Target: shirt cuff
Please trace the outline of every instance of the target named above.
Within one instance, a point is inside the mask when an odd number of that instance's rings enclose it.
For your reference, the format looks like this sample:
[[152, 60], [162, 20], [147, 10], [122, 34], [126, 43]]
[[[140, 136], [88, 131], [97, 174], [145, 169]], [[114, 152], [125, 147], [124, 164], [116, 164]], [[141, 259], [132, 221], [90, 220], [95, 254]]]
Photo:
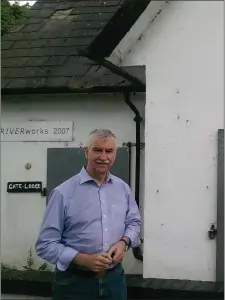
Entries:
[[135, 248], [139, 246], [140, 246], [141, 242], [139, 237], [138, 237], [136, 232], [132, 232], [131, 230], [127, 229], [124, 234], [124, 237], [128, 237], [130, 240], [131, 244], [131, 248]]
[[78, 253], [79, 252], [70, 247], [65, 247], [64, 250], [59, 257], [57, 263], [57, 268], [61, 271], [65, 271], [69, 266], [69, 265], [74, 258], [75, 258]]

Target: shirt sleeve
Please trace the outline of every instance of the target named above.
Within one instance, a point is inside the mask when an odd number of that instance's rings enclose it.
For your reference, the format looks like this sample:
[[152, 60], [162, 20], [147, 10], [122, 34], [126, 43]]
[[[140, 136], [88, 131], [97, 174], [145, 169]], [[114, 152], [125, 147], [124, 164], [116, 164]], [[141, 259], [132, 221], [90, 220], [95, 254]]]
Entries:
[[59, 190], [53, 190], [49, 197], [49, 201], [47, 206], [45, 212], [39, 235], [35, 247], [38, 256], [52, 264], [56, 264], [62, 271], [66, 270], [71, 262], [75, 257], [77, 255], [78, 251], [61, 243], [61, 236], [63, 231], [64, 225], [64, 214], [65, 208], [63, 202], [63, 197]]
[[129, 238], [131, 243], [131, 247], [134, 248], [139, 246], [141, 242], [140, 241], [139, 234], [140, 232], [141, 218], [140, 214], [136, 201], [135, 201], [131, 191], [129, 187], [128, 188], [128, 208], [126, 216], [125, 225], [125, 231], [124, 236], [128, 237]]

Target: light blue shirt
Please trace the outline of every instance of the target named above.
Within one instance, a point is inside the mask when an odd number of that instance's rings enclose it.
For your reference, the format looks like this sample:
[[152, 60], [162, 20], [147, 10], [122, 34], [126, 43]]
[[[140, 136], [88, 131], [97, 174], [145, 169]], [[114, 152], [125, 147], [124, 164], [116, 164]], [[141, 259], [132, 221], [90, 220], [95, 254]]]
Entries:
[[52, 264], [56, 264], [58, 269], [62, 271], [66, 270], [71, 262], [78, 253], [94, 254], [108, 251], [112, 245], [119, 241], [124, 236], [130, 237], [131, 247], [137, 247], [140, 243], [139, 235], [141, 220], [139, 210], [128, 185], [121, 179], [109, 173], [105, 182], [101, 187], [97, 185], [84, 168], [82, 168], [81, 172], [74, 176], [57, 187], [53, 190], [49, 197], [49, 201], [46, 209], [41, 227], [39, 236], [36, 243], [36, 251], [39, 256]]

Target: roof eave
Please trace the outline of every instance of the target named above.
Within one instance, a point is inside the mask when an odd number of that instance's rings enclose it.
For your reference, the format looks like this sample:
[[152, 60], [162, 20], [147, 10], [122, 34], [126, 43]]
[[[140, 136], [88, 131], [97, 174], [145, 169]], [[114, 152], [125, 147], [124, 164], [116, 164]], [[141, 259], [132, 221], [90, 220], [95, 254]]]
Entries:
[[139, 17], [140, 17], [147, 7], [150, 4], [151, 0], [126, 0], [118, 11], [112, 18], [109, 23], [108, 23], [97, 37], [93, 41], [88, 48], [89, 53], [95, 53], [95, 57], [102, 58], [109, 57], [112, 52], [125, 36], [127, 33], [136, 22]]
[[129, 93], [145, 93], [145, 89], [141, 87], [128, 86], [124, 87], [118, 86], [92, 86], [94, 87], [84, 88], [75, 88], [75, 89], [68, 87], [52, 87], [30, 88], [11, 88], [7, 89], [7, 88], [1, 90], [1, 94], [4, 95], [25, 95], [31, 94], [29, 95], [38, 94], [57, 94], [61, 93], [66, 94], [109, 94], [116, 93], [120, 94]]

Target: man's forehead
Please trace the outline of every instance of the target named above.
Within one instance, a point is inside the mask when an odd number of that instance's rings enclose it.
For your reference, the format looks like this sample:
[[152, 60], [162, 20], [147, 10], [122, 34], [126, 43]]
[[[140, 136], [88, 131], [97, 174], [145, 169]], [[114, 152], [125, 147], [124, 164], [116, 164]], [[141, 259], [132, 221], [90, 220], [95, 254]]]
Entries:
[[110, 148], [115, 147], [115, 139], [110, 137], [111, 138], [104, 138], [94, 137], [91, 142], [91, 147], [105, 147]]

